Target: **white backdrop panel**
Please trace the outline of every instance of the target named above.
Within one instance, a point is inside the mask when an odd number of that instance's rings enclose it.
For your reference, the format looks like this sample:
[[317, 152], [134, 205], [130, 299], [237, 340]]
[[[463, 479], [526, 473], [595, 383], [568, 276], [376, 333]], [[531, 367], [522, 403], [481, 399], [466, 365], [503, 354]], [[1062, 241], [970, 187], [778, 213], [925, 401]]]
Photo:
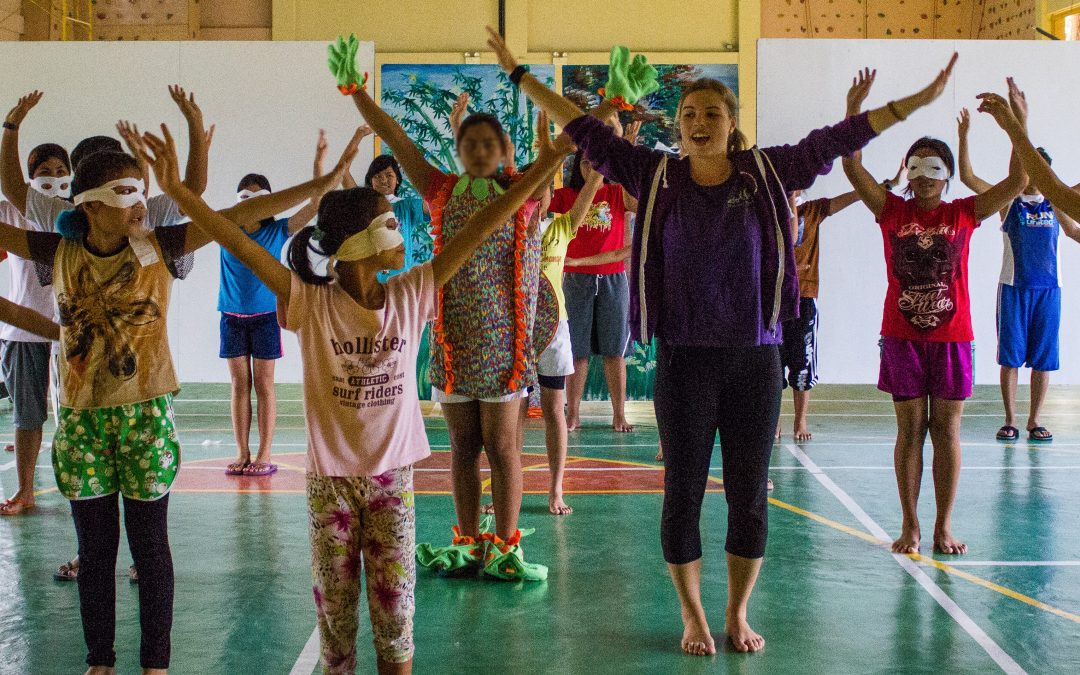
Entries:
[[[166, 86], [177, 82], [195, 94], [207, 124], [218, 125], [210, 153], [209, 184], [204, 197], [216, 209], [234, 204], [236, 183], [246, 172], [264, 173], [277, 190], [309, 179], [318, 128], [326, 129], [330, 145], [327, 167], [331, 166], [361, 119], [351, 101], [338, 93], [326, 67], [326, 42], [160, 42], [114, 43], [0, 43], [0, 60], [10, 65], [0, 73], [1, 108], [6, 111], [24, 93], [40, 88], [46, 94], [19, 131], [22, 156], [40, 142], [58, 142], [70, 150], [83, 137], [99, 134], [115, 135], [116, 120], [129, 119], [148, 130], [165, 121], [177, 137], [182, 163], [186, 158], [187, 134], [183, 118], [169, 96]], [[179, 376], [182, 382], [229, 382], [226, 363], [218, 358], [219, 333], [216, 307], [219, 279], [219, 248], [213, 243], [198, 253], [195, 268], [187, 279], [175, 284], [169, 319], [170, 338]], [[298, 346], [292, 334], [284, 333], [285, 358], [278, 363], [278, 382], [299, 382], [301, 376]], [[359, 71], [374, 72], [374, 44], [360, 43]], [[372, 140], [367, 139], [353, 168], [361, 175], [372, 158]], [[9, 274], [0, 272], [0, 286], [6, 292]]]
[[[970, 140], [974, 172], [992, 182], [1005, 177], [1011, 144], [989, 116], [975, 112], [978, 93], [989, 90], [1005, 92], [1005, 77], [1011, 75], [1026, 92], [1032, 110], [1028, 126], [1034, 143], [1045, 146], [1054, 158], [1054, 169], [1069, 184], [1080, 182], [1080, 137], [1075, 124], [1076, 91], [1080, 91], [1080, 51], [1065, 43], [1025, 41], [765, 40], [758, 43], [758, 133], [761, 146], [796, 142], [813, 129], [839, 121], [844, 113], [846, 92], [859, 67], [877, 68], [877, 79], [864, 108], [871, 109], [924, 87], [946, 63], [953, 50], [960, 54], [951, 83], [939, 100], [873, 141], [864, 153], [865, 166], [878, 178], [892, 178], [911, 143], [924, 134], [943, 139], [957, 152], [956, 116], [963, 106], [972, 112]], [[886, 282], [882, 237], [869, 211], [859, 203], [826, 220], [821, 227], [820, 358], [821, 381], [833, 383], [876, 383], [879, 363], [877, 347]], [[970, 295], [976, 346], [976, 383], [997, 384], [995, 313], [997, 280], [1001, 268], [1002, 242], [998, 217], [986, 219], [972, 238], [970, 257]], [[1062, 279], [1061, 371], [1052, 380], [1060, 384], [1080, 384], [1080, 313], [1075, 312], [1080, 276], [1072, 272], [1080, 262], [1080, 247], [1062, 235], [1060, 239]], [[851, 189], [837, 160], [832, 172], [815, 183], [807, 197], [833, 197]], [[946, 198], [955, 199], [972, 194], [955, 178]]]

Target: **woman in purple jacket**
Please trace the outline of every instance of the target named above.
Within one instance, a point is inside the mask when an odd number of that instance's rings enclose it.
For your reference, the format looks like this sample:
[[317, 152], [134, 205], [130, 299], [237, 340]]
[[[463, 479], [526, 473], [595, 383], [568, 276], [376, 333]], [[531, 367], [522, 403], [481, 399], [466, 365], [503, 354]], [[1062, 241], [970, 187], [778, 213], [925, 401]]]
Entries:
[[688, 152], [683, 160], [624, 141], [598, 120], [613, 110], [607, 102], [588, 115], [523, 71], [497, 34], [489, 30], [498, 61], [520, 88], [567, 133], [601, 174], [623, 185], [639, 202], [630, 281], [632, 334], [642, 342], [658, 336], [655, 411], [665, 454], [665, 491], [661, 531], [662, 548], [681, 602], [684, 627], [682, 648], [693, 655], [716, 653], [700, 597], [701, 555], [699, 519], [715, 437], [720, 434], [725, 495], [729, 507], [727, 541], [729, 593], [725, 632], [737, 651], [759, 651], [766, 641], [747, 624], [747, 604], [765, 552], [767, 521], [767, 472], [780, 403], [780, 322], [797, 315], [798, 295], [786, 193], [807, 188], [836, 159], [863, 147], [876, 135], [937, 98], [945, 90], [956, 56], [925, 90], [812, 133], [795, 145], [749, 150], [736, 124], [737, 100], [719, 81], [699, 80], [684, 88], [677, 112], [680, 143]]

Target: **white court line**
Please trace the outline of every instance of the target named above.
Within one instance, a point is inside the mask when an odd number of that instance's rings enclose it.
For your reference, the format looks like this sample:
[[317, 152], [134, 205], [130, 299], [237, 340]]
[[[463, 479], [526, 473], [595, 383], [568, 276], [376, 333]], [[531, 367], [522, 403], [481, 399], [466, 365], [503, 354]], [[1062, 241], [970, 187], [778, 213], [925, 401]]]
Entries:
[[[1011, 675], [1025, 673], [1022, 667], [1017, 663], [964, 612], [955, 601], [938, 586], [915, 561], [905, 555], [892, 553], [892, 557], [905, 571], [929, 593], [933, 598], [986, 652], [995, 663], [1006, 673]], [[835, 497], [871, 534], [884, 542], [889, 542], [891, 538], [880, 525], [869, 516], [853, 499], [849, 494], [832, 481], [814, 461], [795, 445], [785, 444], [785, 448]]]
[[319, 663], [319, 650], [320, 644], [319, 639], [318, 628], [316, 627], [303, 648], [290, 672], [290, 675], [312, 675]]
[[5, 464], [0, 465], [0, 472], [6, 471], [10, 469], [15, 467], [16, 461], [11, 461]]
[[1080, 566], [1080, 561], [985, 561], [963, 560], [961, 561], [951, 561], [947, 564], [952, 567], [989, 567], [993, 566], [1012, 567], [1075, 566]]

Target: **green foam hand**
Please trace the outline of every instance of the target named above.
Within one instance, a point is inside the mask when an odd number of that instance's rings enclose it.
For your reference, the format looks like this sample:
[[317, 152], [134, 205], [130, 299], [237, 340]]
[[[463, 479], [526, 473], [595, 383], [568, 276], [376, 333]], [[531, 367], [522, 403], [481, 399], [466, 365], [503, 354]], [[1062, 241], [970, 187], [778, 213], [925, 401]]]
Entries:
[[362, 88], [366, 87], [368, 76], [365, 72], [361, 80], [355, 60], [360, 43], [355, 34], [351, 34], [347, 41], [341, 36], [327, 47], [329, 69], [336, 79], [338, 90], [344, 95], [350, 95]]
[[660, 88], [657, 69], [649, 64], [643, 54], [636, 55], [631, 61], [629, 49], [625, 46], [617, 45], [612, 48], [610, 55], [608, 80], [601, 92], [606, 100], [611, 100], [625, 109], [632, 109], [634, 104], [643, 97], [656, 91]]

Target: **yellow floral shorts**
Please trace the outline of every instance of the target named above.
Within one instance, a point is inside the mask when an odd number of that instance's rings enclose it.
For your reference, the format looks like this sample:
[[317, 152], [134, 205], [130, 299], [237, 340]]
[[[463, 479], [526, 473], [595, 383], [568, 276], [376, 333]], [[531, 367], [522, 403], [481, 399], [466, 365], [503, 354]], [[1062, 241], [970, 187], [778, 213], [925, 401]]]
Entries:
[[83, 499], [109, 495], [118, 491], [126, 497], [146, 501], [155, 500], [167, 494], [178, 472], [180, 461], [180, 447], [176, 431], [171, 394], [147, 401], [113, 407], [81, 410], [61, 407], [59, 425], [54, 436], [52, 458], [57, 485], [61, 493], [70, 500]]

